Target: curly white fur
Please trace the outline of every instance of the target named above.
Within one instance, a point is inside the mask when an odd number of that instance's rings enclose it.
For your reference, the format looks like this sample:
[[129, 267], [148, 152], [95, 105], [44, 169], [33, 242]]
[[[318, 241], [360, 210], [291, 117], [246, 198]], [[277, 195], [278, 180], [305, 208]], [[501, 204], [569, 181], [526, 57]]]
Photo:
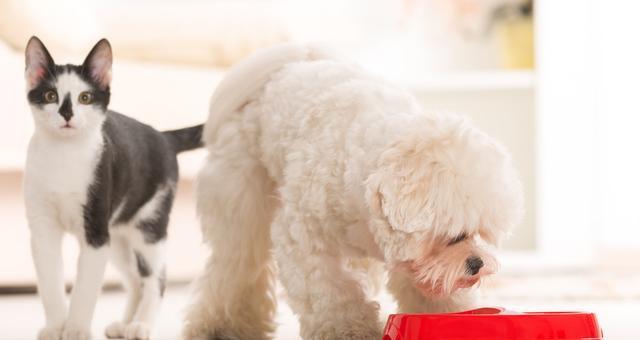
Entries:
[[[303, 339], [372, 339], [380, 336], [377, 304], [368, 298], [347, 260], [358, 257], [382, 260], [390, 271], [389, 289], [397, 298], [401, 309], [417, 312], [451, 311], [466, 308], [472, 304], [469, 287], [496, 270], [497, 263], [485, 245], [494, 244], [520, 219], [522, 200], [520, 185], [507, 154], [501, 146], [460, 117], [424, 113], [412, 96], [381, 81], [350, 64], [330, 58], [319, 49], [296, 45], [283, 45], [257, 53], [233, 68], [211, 98], [211, 113], [204, 133], [210, 156], [199, 174], [198, 205], [204, 236], [213, 249], [204, 273], [196, 284], [196, 293], [186, 319], [185, 337], [189, 339], [266, 339], [274, 329], [273, 255], [278, 266], [278, 276], [286, 290], [292, 309], [299, 315]], [[470, 271], [469, 258], [480, 258], [484, 266]]]

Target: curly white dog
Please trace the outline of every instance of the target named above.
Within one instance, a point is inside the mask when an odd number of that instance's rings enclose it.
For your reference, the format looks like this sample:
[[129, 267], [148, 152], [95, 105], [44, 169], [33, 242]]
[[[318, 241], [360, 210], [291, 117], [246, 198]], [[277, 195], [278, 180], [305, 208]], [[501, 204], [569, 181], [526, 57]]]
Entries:
[[299, 317], [303, 339], [381, 339], [378, 304], [368, 299], [358, 278], [346, 263], [353, 258], [370, 258], [383, 261], [389, 271], [388, 287], [404, 312], [452, 311], [472, 307], [472, 287], [484, 276], [495, 271], [498, 263], [488, 251], [521, 218], [522, 189], [505, 148], [458, 116], [428, 114], [422, 111], [414, 98], [348, 63], [333, 58], [319, 49], [297, 45], [281, 45], [253, 55], [231, 69], [212, 97], [205, 138], [210, 155], [198, 178], [198, 207], [205, 239], [213, 248], [204, 273], [197, 283], [195, 301], [188, 311], [184, 334], [187, 339], [267, 339], [273, 334], [275, 258], [279, 278], [287, 292], [290, 305]]

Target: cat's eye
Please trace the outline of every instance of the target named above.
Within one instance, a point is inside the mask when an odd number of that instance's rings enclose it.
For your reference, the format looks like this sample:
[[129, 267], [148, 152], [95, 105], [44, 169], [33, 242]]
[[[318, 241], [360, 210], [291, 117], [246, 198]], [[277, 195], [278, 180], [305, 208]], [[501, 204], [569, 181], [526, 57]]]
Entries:
[[58, 98], [58, 96], [56, 92], [52, 90], [51, 90], [44, 92], [43, 98], [46, 103], [52, 103], [57, 102]]
[[88, 92], [83, 92], [79, 94], [78, 100], [80, 104], [88, 105], [92, 103], [94, 98], [92, 93]]

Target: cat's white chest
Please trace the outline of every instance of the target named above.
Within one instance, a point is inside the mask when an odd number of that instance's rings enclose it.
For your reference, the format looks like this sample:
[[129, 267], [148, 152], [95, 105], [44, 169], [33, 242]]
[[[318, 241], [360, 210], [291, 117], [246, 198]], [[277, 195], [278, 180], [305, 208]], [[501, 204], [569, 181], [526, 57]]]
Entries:
[[34, 136], [30, 144], [27, 160], [25, 183], [25, 192], [28, 214], [55, 214], [56, 218], [62, 227], [71, 231], [80, 231], [83, 225], [83, 210], [87, 200], [89, 189], [94, 180], [94, 175], [102, 150], [102, 135], [75, 141], [66, 141], [51, 140]]

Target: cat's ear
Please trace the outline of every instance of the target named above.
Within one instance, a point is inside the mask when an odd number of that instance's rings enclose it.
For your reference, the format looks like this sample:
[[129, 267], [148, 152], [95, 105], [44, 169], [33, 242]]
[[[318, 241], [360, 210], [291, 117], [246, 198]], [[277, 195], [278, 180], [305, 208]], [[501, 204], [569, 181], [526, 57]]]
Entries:
[[111, 81], [112, 55], [112, 51], [110, 43], [105, 39], [101, 39], [90, 51], [83, 64], [83, 72], [87, 75], [102, 89], [106, 89], [109, 85]]
[[32, 36], [29, 41], [25, 50], [25, 78], [29, 88], [33, 88], [37, 86], [47, 73], [52, 72], [55, 65], [53, 59], [40, 39], [34, 36]]

